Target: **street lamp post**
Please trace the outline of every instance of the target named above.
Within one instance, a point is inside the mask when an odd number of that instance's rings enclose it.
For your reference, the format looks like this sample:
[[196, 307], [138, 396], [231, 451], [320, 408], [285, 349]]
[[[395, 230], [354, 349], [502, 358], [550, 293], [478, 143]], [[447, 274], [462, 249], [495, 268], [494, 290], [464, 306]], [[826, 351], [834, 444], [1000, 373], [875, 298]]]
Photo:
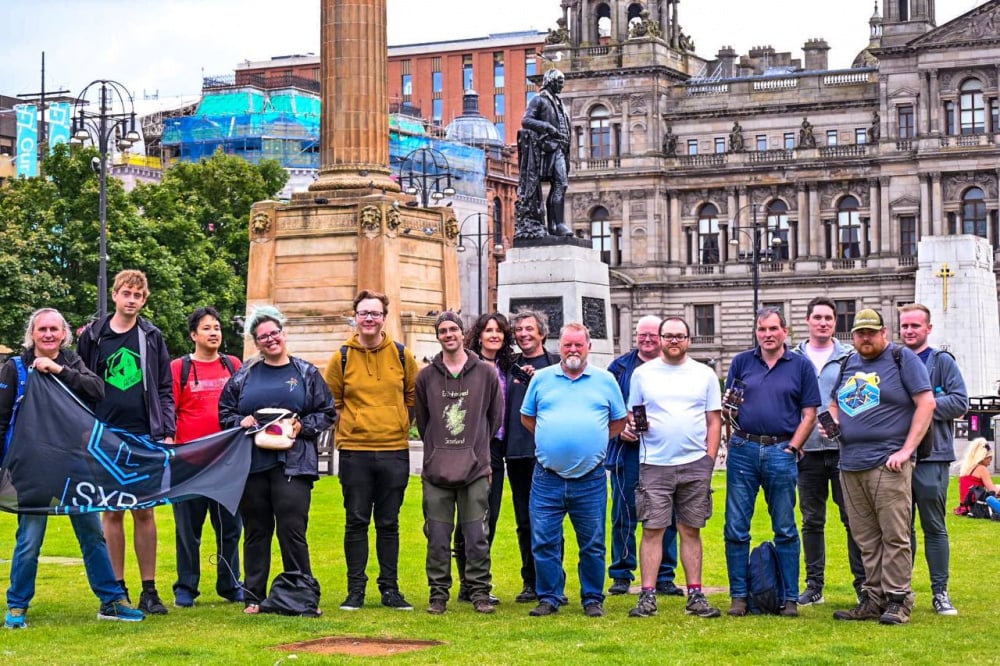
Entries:
[[[732, 225], [733, 234], [728, 242], [738, 250], [739, 242], [738, 234], [742, 234], [751, 242], [751, 280], [753, 295], [753, 312], [755, 318], [759, 309], [760, 273], [760, 264], [766, 258], [762, 256], [762, 248], [768, 245], [778, 248], [783, 242], [781, 237], [777, 235], [778, 229], [770, 227], [766, 217], [760, 224], [757, 216], [760, 205], [751, 203], [738, 209], [734, 218]], [[739, 223], [740, 213], [748, 208], [752, 208], [752, 222], [750, 229], [741, 229]], [[772, 253], [769, 249], [766, 259], [770, 261]], [[772, 236], [770, 242], [766, 242], [768, 236]]]
[[[476, 250], [478, 270], [477, 274], [478, 310], [477, 315], [483, 314], [483, 255], [486, 247], [489, 243], [492, 235], [489, 230], [483, 230], [481, 221], [485, 214], [481, 212], [468, 215], [461, 223], [456, 251], [465, 252], [465, 241], [468, 239]], [[467, 233], [463, 231], [467, 222], [473, 218], [477, 220], [475, 233]], [[503, 246], [499, 239], [494, 239], [493, 252], [498, 253], [503, 251]]]
[[[100, 156], [99, 184], [100, 188], [99, 203], [100, 228], [99, 245], [98, 302], [98, 318], [107, 315], [107, 163], [112, 137], [118, 150], [126, 150], [142, 139], [136, 128], [136, 117], [132, 96], [122, 84], [109, 80], [94, 80], [79, 93], [74, 110], [71, 144], [80, 145], [89, 140], [97, 146]], [[88, 104], [88, 95], [99, 90], [99, 109], [93, 112], [85, 108]]]
[[424, 208], [428, 207], [431, 200], [438, 201], [446, 197], [453, 197], [456, 193], [451, 180], [459, 178], [451, 173], [449, 164], [444, 154], [432, 148], [425, 147], [414, 150], [401, 159], [399, 167], [399, 182], [405, 193], [411, 195], [419, 194], [421, 203]]

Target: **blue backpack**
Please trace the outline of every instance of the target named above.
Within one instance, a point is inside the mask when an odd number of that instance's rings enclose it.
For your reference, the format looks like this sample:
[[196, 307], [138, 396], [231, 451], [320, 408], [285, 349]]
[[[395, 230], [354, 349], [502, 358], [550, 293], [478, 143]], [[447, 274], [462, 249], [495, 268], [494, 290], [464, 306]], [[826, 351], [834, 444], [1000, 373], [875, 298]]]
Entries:
[[784, 583], [775, 546], [772, 541], [765, 541], [752, 549], [749, 558], [749, 596], [748, 603], [750, 611], [755, 614], [778, 614], [784, 605]]
[[14, 425], [19, 405], [23, 397], [28, 374], [28, 370], [24, 364], [21, 357], [15, 355], [13, 359], [17, 372], [18, 381], [16, 391], [16, 395], [9, 424], [4, 442], [0, 451], [0, 466], [2, 464], [7, 452], [12, 436], [14, 429]]

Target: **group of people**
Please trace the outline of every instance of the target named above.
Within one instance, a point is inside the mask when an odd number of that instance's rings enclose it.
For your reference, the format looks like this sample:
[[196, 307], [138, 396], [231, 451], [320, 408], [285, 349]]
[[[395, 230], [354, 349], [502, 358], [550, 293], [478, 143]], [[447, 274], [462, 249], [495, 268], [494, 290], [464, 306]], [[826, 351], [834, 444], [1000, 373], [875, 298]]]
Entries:
[[[85, 327], [74, 354], [68, 322], [54, 309], [37, 310], [28, 321], [23, 353], [0, 367], [0, 441], [6, 436], [24, 367], [57, 376], [106, 423], [177, 447], [225, 428], [259, 429], [268, 425], [261, 411], [278, 408], [295, 415], [288, 450], [251, 447], [250, 466], [237, 516], [207, 497], [175, 503], [177, 580], [173, 587], [175, 606], [191, 607], [199, 595], [201, 534], [207, 516], [215, 530], [216, 593], [256, 615], [268, 593], [272, 540], [276, 531], [284, 571], [312, 575], [307, 533], [312, 487], [319, 477], [316, 439], [333, 426], [345, 514], [346, 612], [364, 608], [367, 591], [370, 523], [374, 520], [380, 603], [390, 609], [413, 610], [399, 588], [399, 516], [409, 479], [409, 431], [414, 420], [425, 449], [421, 475], [430, 614], [444, 614], [452, 594], [452, 556], [457, 561], [458, 599], [488, 614], [501, 602], [492, 593], [491, 552], [506, 478], [509, 483], [521, 561], [519, 603], [536, 603], [530, 616], [551, 616], [567, 605], [563, 523], [569, 516], [579, 549], [580, 602], [586, 617], [604, 616], [604, 580], [611, 595], [629, 594], [639, 569], [639, 588], [633, 618], [656, 615], [658, 595], [686, 596], [685, 613], [710, 619], [722, 615], [702, 591], [702, 531], [713, 512], [711, 480], [725, 431], [728, 446], [724, 538], [731, 601], [728, 614], [737, 618], [751, 611], [749, 580], [750, 527], [759, 490], [764, 489], [784, 589], [779, 614], [795, 617], [800, 606], [824, 603], [826, 505], [831, 494], [845, 528], [857, 607], [833, 613], [836, 619], [906, 623], [913, 607], [914, 515], [919, 512], [936, 613], [958, 614], [948, 595], [949, 544], [945, 521], [949, 467], [955, 458], [951, 423], [968, 409], [964, 381], [951, 354], [929, 347], [930, 311], [917, 303], [900, 308], [900, 345], [891, 344], [880, 313], [862, 309], [852, 322], [853, 349], [835, 339], [836, 304], [822, 296], [807, 305], [808, 339], [790, 349], [784, 313], [771, 307], [755, 313], [756, 346], [732, 359], [723, 392], [714, 370], [688, 356], [691, 329], [683, 318], [645, 316], [636, 323], [635, 347], [604, 370], [590, 363], [590, 331], [580, 323], [567, 323], [559, 333], [558, 355], [546, 351], [547, 318], [538, 311], [482, 314], [467, 333], [461, 316], [444, 311], [433, 324], [441, 351], [421, 370], [411, 351], [384, 331], [389, 298], [365, 289], [353, 301], [357, 332], [331, 355], [324, 372], [287, 352], [283, 314], [271, 307], [255, 308], [244, 327], [260, 354], [244, 362], [222, 352], [222, 322], [214, 308], [198, 308], [187, 321], [194, 352], [171, 361], [159, 330], [138, 315], [150, 294], [145, 274], [123, 270], [113, 282], [114, 313]], [[133, 608], [124, 575], [124, 512], [71, 515], [101, 619], [133, 621], [168, 612], [157, 591], [155, 513], [149, 508], [131, 510], [142, 591]], [[47, 518], [19, 514], [5, 627], [25, 627]], [[605, 549], [609, 475], [612, 503], [610, 567]], [[678, 558], [685, 572], [684, 588], [674, 584]], [[799, 594], [800, 557], [805, 561], [805, 589]], [[796, 497], [802, 511], [801, 542], [795, 519]]]

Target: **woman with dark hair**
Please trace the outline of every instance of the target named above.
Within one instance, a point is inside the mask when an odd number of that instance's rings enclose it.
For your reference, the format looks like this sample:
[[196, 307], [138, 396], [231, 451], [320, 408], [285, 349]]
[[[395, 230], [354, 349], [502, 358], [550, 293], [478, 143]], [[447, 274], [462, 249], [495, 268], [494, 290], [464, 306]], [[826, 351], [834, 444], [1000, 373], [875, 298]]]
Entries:
[[261, 356], [247, 361], [225, 386], [219, 404], [220, 422], [223, 428], [255, 428], [261, 425], [255, 415], [261, 409], [284, 409], [297, 415], [292, 428], [293, 445], [285, 451], [253, 446], [250, 471], [239, 507], [244, 526], [245, 612], [252, 615], [260, 612], [260, 603], [266, 596], [270, 572], [272, 537], [276, 531], [285, 572], [298, 572], [312, 576], [306, 535], [313, 483], [319, 478], [316, 438], [332, 426], [335, 414], [332, 395], [316, 367], [288, 353], [283, 328], [285, 319], [277, 309], [266, 306], [255, 309], [246, 321], [245, 332], [255, 343]]
[[[479, 356], [483, 360], [494, 364], [501, 387], [501, 392], [506, 402], [507, 388], [507, 373], [511, 366], [514, 355], [513, 348], [513, 333], [507, 318], [498, 312], [481, 314], [466, 336], [465, 346]], [[492, 546], [501, 504], [504, 481], [504, 461], [505, 451], [504, 440], [505, 430], [502, 424], [490, 444], [491, 458], [491, 476], [489, 506], [489, 541]], [[455, 534], [455, 555], [460, 581], [458, 600], [471, 602], [470, 592], [465, 584], [465, 543], [461, 528], [457, 526]], [[491, 594], [489, 600], [494, 605], [499, 604], [499, 599]]]

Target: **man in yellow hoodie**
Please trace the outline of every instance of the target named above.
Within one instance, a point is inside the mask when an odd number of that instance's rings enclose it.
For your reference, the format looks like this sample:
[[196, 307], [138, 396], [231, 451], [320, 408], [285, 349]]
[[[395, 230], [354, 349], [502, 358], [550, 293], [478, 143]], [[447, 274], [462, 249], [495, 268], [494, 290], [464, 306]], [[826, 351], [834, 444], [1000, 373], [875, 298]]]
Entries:
[[412, 353], [383, 332], [389, 301], [385, 294], [363, 289], [354, 299], [355, 320], [358, 332], [333, 354], [326, 367], [325, 379], [334, 397], [338, 415], [334, 442], [339, 452], [339, 477], [342, 487], [346, 514], [344, 543], [348, 594], [339, 609], [352, 612], [363, 607], [366, 593], [369, 525], [374, 515], [379, 576], [377, 580], [384, 607], [410, 611], [414, 609], [400, 593], [398, 585], [399, 515], [409, 477], [408, 435], [415, 398], [415, 382], [418, 368]]

